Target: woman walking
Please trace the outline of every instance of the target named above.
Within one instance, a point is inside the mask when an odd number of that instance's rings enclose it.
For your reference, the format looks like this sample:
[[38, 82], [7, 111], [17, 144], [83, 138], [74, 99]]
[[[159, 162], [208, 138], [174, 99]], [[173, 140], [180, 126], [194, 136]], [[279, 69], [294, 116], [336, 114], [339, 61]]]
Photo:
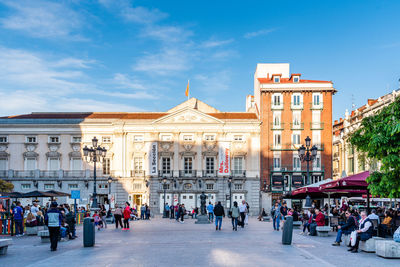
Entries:
[[121, 228], [123, 228], [122, 223], [122, 218], [123, 212], [122, 208], [121, 208], [117, 205], [115, 205], [115, 209], [114, 214], [116, 229], [118, 229], [118, 225], [120, 225]]
[[107, 213], [104, 205], [102, 203], [100, 211], [100, 215], [102, 223], [102, 225], [105, 227], [103, 228], [107, 228], [106, 217], [106, 213]]
[[231, 213], [232, 225], [234, 231], [237, 231], [238, 219], [239, 215], [240, 217], [240, 213], [239, 209], [238, 204], [235, 200], [231, 209]]
[[123, 213], [124, 219], [124, 228], [121, 230], [129, 230], [129, 221], [131, 212], [130, 207], [130, 205], [127, 201], [125, 204], [125, 208]]

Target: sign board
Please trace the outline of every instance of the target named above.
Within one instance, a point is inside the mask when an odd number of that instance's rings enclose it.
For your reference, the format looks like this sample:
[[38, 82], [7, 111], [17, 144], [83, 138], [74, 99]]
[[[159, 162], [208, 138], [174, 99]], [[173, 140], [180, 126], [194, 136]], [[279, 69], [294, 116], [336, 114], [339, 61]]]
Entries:
[[219, 152], [218, 156], [219, 160], [218, 175], [221, 176], [229, 176], [231, 173], [230, 168], [231, 170], [230, 153], [230, 143], [228, 142], [219, 142]]
[[301, 187], [303, 184], [303, 177], [301, 176], [292, 176], [292, 185], [296, 187]]
[[284, 178], [281, 176], [272, 176], [272, 186], [277, 187], [282, 187], [284, 183]]
[[178, 194], [174, 194], [173, 197], [173, 205], [177, 204], [178, 202]]
[[71, 190], [71, 199], [80, 199], [80, 190]]
[[148, 156], [149, 155], [148, 161], [149, 163], [149, 174], [153, 176], [159, 175], [158, 174], [158, 146], [157, 142], [153, 142], [150, 144]]

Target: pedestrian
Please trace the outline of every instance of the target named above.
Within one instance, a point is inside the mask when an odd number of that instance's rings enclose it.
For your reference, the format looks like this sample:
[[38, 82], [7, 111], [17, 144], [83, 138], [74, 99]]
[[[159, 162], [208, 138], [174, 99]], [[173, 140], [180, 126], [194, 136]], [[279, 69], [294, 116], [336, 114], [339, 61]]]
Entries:
[[209, 204], [207, 207], [207, 209], [210, 223], [211, 222], [213, 222], [214, 218], [214, 212], [213, 214], [214, 207], [210, 201]]
[[184, 223], [184, 217], [186, 214], [186, 209], [184, 204], [182, 204], [179, 211], [181, 222], [182, 223]]
[[215, 216], [215, 222], [216, 230], [221, 230], [222, 222], [222, 218], [225, 217], [225, 214], [223, 206], [221, 205], [221, 201], [219, 201], [215, 206], [213, 211]]
[[182, 205], [178, 203], [175, 208], [176, 216], [175, 215], [176, 219], [176, 222], [179, 222], [180, 216], [181, 206]]
[[146, 220], [150, 220], [151, 215], [150, 211], [150, 207], [146, 204]]
[[69, 239], [75, 239], [77, 237], [76, 234], [76, 216], [75, 212], [72, 212], [68, 206], [68, 211], [66, 215], [66, 223], [68, 224], [69, 230], [70, 236], [69, 234]]
[[242, 200], [241, 206], [240, 204], [239, 207], [241, 221], [240, 224], [241, 224], [241, 228], [244, 228], [246, 214], [247, 212], [247, 206], [245, 200]]
[[165, 218], [169, 218], [170, 206], [169, 207], [168, 203], [166, 203], [165, 208]]
[[280, 222], [281, 216], [279, 203], [277, 202], [275, 202], [275, 204], [273, 208], [271, 210], [271, 214], [273, 218], [273, 226], [274, 230], [279, 231], [280, 226]]
[[245, 224], [248, 225], [248, 221], [249, 209], [250, 208], [248, 203], [246, 201], [246, 209], [245, 220]]
[[30, 211], [35, 217], [37, 216], [37, 212], [39, 211], [38, 203], [35, 201], [34, 200], [32, 207], [31, 205]]
[[124, 228], [121, 230], [129, 230], [130, 227], [129, 226], [130, 213], [131, 213], [130, 209], [130, 205], [129, 202], [126, 202], [125, 204], [125, 208], [123, 213], [124, 219]]
[[171, 204], [170, 209], [170, 219], [174, 219], [175, 215], [174, 217], [175, 213], [175, 208], [173, 204]]
[[231, 215], [232, 225], [234, 231], [237, 231], [238, 219], [238, 218], [240, 215], [240, 213], [237, 201], [234, 201], [233, 206], [230, 211], [231, 211]]
[[141, 212], [140, 216], [140, 219], [143, 220], [145, 219], [145, 206], [143, 203], [140, 209], [140, 214]]
[[62, 216], [61, 213], [57, 207], [57, 202], [52, 202], [50, 206], [50, 208], [47, 212], [45, 216], [45, 222], [49, 230], [50, 239], [51, 245], [50, 247], [52, 252], [57, 250], [57, 246], [60, 233], [60, 228], [62, 220]]
[[100, 211], [100, 215], [102, 223], [102, 225], [105, 227], [103, 228], [107, 228], [106, 218], [107, 212], [104, 205], [102, 203]]
[[118, 229], [118, 225], [120, 225], [121, 228], [123, 228], [122, 224], [122, 220], [123, 210], [117, 205], [115, 205], [115, 209], [114, 214], [116, 229]]
[[24, 211], [22, 207], [21, 208], [21, 204], [18, 200], [16, 203], [16, 205], [13, 209], [14, 222], [15, 226], [16, 234], [17, 237], [22, 236], [24, 235], [23, 230], [23, 221]]
[[95, 211], [93, 215], [94, 222], [95, 224], [95, 228], [97, 225], [98, 231], [99, 231], [101, 227], [101, 219], [97, 211]]

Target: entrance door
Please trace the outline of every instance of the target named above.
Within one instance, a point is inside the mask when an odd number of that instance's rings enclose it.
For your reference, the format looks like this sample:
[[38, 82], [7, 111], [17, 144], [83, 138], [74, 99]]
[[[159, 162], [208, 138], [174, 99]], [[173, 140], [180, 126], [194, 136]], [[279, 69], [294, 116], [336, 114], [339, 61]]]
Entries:
[[142, 194], [134, 194], [133, 197], [133, 206], [136, 205], [136, 210], [137, 208], [138, 213], [140, 213], [140, 208], [142, 204]]
[[184, 204], [187, 211], [192, 210], [194, 207], [195, 209], [195, 194], [181, 194], [181, 199], [180, 203]]
[[[164, 210], [164, 194], [162, 194], [164, 193], [160, 194], [160, 200], [159, 204], [160, 203], [159, 207], [160, 209], [160, 213], [163, 214]], [[165, 203], [169, 205], [171, 205], [172, 201], [172, 194], [166, 194], [165, 197]]]

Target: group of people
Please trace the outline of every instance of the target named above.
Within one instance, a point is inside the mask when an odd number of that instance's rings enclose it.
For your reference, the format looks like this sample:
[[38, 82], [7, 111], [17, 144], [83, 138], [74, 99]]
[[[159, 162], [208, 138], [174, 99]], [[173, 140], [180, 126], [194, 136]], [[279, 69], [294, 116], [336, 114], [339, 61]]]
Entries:
[[[296, 208], [288, 208], [286, 202], [281, 203], [281, 201], [277, 200], [274, 205], [271, 209], [271, 216], [273, 220], [273, 226], [274, 230], [279, 231], [280, 229], [280, 222], [285, 220], [288, 215], [293, 217], [293, 221], [298, 221], [299, 219], [299, 214]], [[261, 216], [265, 216], [262, 213], [259, 218], [259, 220]], [[266, 212], [263, 209], [264, 213]]]
[[[232, 228], [233, 231], [237, 231], [238, 225], [243, 228], [248, 221], [249, 205], [244, 199], [239, 206], [237, 201], [233, 201], [233, 206], [229, 210], [229, 217], [231, 218]], [[215, 227], [216, 231], [221, 230], [223, 217], [225, 217], [225, 213], [224, 208], [221, 203], [219, 200], [213, 207], [210, 201], [207, 209], [209, 216], [211, 222], [215, 216]]]

